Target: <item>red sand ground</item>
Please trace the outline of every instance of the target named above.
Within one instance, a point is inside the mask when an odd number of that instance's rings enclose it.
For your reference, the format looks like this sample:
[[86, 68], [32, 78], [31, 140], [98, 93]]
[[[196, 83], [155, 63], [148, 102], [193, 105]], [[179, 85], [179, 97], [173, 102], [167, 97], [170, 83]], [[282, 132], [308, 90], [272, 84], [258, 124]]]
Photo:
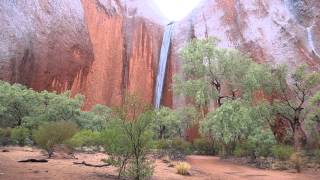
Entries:
[[[113, 167], [96, 168], [79, 165], [74, 165], [73, 162], [80, 162], [85, 161], [88, 163], [97, 164], [101, 164], [100, 160], [106, 157], [106, 155], [101, 153], [90, 154], [80, 153], [75, 154], [77, 159], [50, 159], [48, 163], [19, 163], [16, 161], [31, 158], [44, 158], [40, 150], [32, 148], [25, 148], [12, 147], [8, 148], [9, 152], [2, 152], [0, 147], [0, 180], [84, 180], [101, 180], [112, 179], [111, 177], [107, 177], [106, 174], [116, 175], [116, 169]], [[220, 160], [216, 157], [194, 156], [190, 156], [186, 159], [192, 166], [191, 176], [183, 176], [176, 174], [175, 168], [171, 168], [160, 160], [156, 160], [155, 165], [155, 171], [153, 179], [158, 180], [232, 180], [264, 180], [268, 179], [275, 180], [307, 180], [320, 179], [320, 171], [316, 172], [304, 172], [300, 174], [277, 171], [261, 170], [245, 166], [237, 165]]]

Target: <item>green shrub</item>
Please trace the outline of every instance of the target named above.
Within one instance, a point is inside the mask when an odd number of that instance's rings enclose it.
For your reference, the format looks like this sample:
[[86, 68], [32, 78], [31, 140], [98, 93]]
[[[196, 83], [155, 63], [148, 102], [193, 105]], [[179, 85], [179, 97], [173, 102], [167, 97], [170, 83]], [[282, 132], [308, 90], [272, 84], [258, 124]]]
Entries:
[[39, 129], [34, 132], [33, 138], [36, 143], [42, 148], [48, 152], [48, 156], [51, 157], [53, 154], [54, 147], [57, 145], [61, 145], [62, 144], [67, 140], [73, 137], [73, 136], [78, 130], [78, 129], [77, 125], [71, 122], [61, 121], [59, 122], [51, 122], [43, 125], [38, 128]]
[[320, 149], [315, 149], [317, 150], [314, 150], [313, 154], [315, 159], [318, 164], [320, 164]]
[[170, 141], [165, 139], [161, 139], [155, 142], [155, 148], [159, 150], [169, 150], [170, 148]]
[[233, 155], [237, 157], [244, 157], [249, 155], [250, 153], [250, 152], [249, 148], [247, 148], [243, 145], [237, 145], [234, 151], [233, 150]]
[[237, 157], [242, 157], [249, 156], [252, 158], [261, 157], [267, 157], [271, 155], [272, 154], [271, 149], [272, 151], [272, 147], [274, 147], [276, 143], [276, 141], [270, 129], [258, 129], [254, 131], [253, 131], [251, 135], [243, 142], [237, 144], [234, 151], [233, 150], [233, 155]]
[[204, 155], [214, 155], [216, 151], [215, 150], [214, 143], [205, 138], [201, 138], [194, 140], [193, 145], [193, 150], [196, 151], [197, 154]]
[[11, 139], [13, 143], [14, 141], [14, 143], [19, 145], [22, 146], [26, 145], [27, 142], [30, 136], [30, 132], [29, 129], [20, 127], [16, 128], [13, 128], [11, 132]]
[[157, 141], [155, 147], [163, 153], [165, 153], [160, 155], [167, 155], [172, 159], [183, 159], [184, 157], [192, 152], [192, 147], [191, 143], [188, 142], [181, 138], [175, 138], [171, 140], [166, 140], [164, 139]]
[[302, 154], [300, 153], [294, 152], [296, 153], [293, 153], [290, 157], [290, 162], [293, 163], [294, 166], [298, 173], [302, 172], [301, 171], [301, 167], [302, 168], [304, 162], [303, 161]]
[[11, 133], [11, 128], [0, 128], [0, 145], [5, 146], [9, 144], [10, 144], [10, 143], [11, 137], [10, 139]]
[[274, 157], [278, 159], [283, 161], [285, 160], [289, 160], [291, 156], [294, 152], [294, 151], [293, 147], [286, 145], [275, 145], [272, 149], [272, 153]]
[[71, 139], [67, 141], [67, 144], [73, 148], [91, 147], [96, 147], [100, 145], [101, 144], [100, 139], [100, 132], [88, 130], [82, 130], [74, 135]]
[[190, 149], [192, 148], [191, 143], [188, 142], [181, 138], [174, 138], [174, 139], [170, 141], [169, 156], [172, 159], [183, 159], [186, 155], [190, 154], [192, 150]]
[[152, 137], [154, 137], [151, 130], [152, 121], [155, 115], [153, 110], [152, 112], [148, 106], [144, 105], [141, 100], [134, 96], [127, 96], [122, 106], [115, 110], [116, 114], [116, 118], [107, 124], [109, 125], [102, 134], [101, 138], [105, 149], [109, 156], [108, 162], [117, 167], [119, 172], [118, 177], [125, 176], [131, 179], [150, 179], [153, 173], [153, 169], [152, 162], [148, 160], [148, 155], [150, 152], [152, 145]]

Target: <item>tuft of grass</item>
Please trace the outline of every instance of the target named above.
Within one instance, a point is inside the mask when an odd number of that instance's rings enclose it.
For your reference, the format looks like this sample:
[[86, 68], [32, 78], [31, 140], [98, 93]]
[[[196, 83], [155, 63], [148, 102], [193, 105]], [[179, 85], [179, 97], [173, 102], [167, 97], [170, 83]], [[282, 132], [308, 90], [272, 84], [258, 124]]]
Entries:
[[191, 169], [191, 165], [185, 162], [181, 162], [177, 164], [176, 167], [177, 173], [181, 175], [190, 175], [189, 170]]
[[290, 158], [291, 163], [293, 163], [295, 168], [299, 174], [301, 171], [301, 169], [303, 165], [303, 161], [301, 153], [297, 152], [296, 152], [292, 154]]

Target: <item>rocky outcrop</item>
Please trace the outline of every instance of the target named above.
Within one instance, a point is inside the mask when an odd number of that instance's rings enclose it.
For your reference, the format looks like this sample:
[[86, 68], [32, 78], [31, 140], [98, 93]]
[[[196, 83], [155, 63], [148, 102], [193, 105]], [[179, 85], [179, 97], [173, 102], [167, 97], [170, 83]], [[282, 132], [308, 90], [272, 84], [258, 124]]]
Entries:
[[117, 105], [121, 103], [126, 92], [140, 96], [148, 103], [152, 103], [153, 99], [155, 79], [163, 29], [162, 25], [154, 22], [139, 15], [139, 9], [136, 4], [132, 4], [135, 1], [130, 1], [131, 4], [122, 3], [118, 1], [94, 0], [82, 0], [85, 14], [86, 22], [88, 26], [91, 41], [93, 46], [94, 56], [94, 60], [89, 72], [87, 79], [87, 87], [81, 92], [87, 97], [91, 97], [87, 101], [87, 106], [91, 106], [97, 103], [112, 105]]
[[[171, 58], [174, 63], [172, 66], [175, 73], [179, 73], [180, 63], [179, 51], [190, 38], [201, 38], [209, 36], [217, 37], [220, 41], [219, 46], [230, 48], [236, 48], [251, 55], [257, 62], [261, 63], [280, 64], [284, 63], [291, 67], [304, 63], [309, 65], [312, 70], [319, 70], [320, 58], [316, 55], [320, 53], [320, 15], [320, 1], [314, 0], [286, 0], [282, 1], [276, 0], [254, 0], [250, 1], [244, 0], [205, 0], [192, 12], [190, 16], [177, 24], [173, 42], [172, 54]], [[186, 102], [181, 98], [175, 96], [174, 106], [178, 106]]]
[[80, 93], [86, 96], [85, 110], [96, 104], [104, 104], [109, 106], [118, 105], [122, 102], [125, 93], [130, 92], [142, 97], [148, 103], [152, 103], [157, 66], [165, 19], [161, 18], [156, 7], [150, 2], [145, 2], [141, 0], [129, 0], [124, 1], [114, 0], [49, 0], [45, 1], [35, 0], [5, 0], [0, 2], [0, 33], [0, 79], [10, 82], [21, 83], [37, 90], [46, 90], [62, 92], [70, 89], [73, 94]]
[[80, 70], [83, 77], [87, 74], [89, 66], [93, 60], [93, 56], [91, 44], [83, 17], [83, 10], [80, 1], [54, 0], [41, 1], [37, 0], [4, 0], [0, 2], [0, 69], [0, 79], [10, 82], [15, 82], [24, 84], [37, 90], [55, 90], [60, 92], [70, 89]]

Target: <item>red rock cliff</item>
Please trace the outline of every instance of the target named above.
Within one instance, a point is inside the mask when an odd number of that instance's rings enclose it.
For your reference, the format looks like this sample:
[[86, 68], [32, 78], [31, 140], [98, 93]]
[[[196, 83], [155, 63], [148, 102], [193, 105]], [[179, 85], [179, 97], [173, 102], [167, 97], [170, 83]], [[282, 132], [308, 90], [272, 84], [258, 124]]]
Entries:
[[17, 1], [3, 0], [0, 4], [0, 79], [10, 82], [16, 82], [24, 84], [37, 90], [56, 90], [60, 92], [71, 88], [75, 78], [80, 70], [83, 75], [87, 75], [89, 66], [93, 60], [93, 56], [91, 44], [83, 17], [83, 10], [80, 1], [54, 0], [41, 1], [35, 0], [21, 0]]
[[126, 4], [115, 1], [91, 0], [82, 0], [84, 9], [86, 22], [88, 26], [90, 38], [92, 43], [94, 55], [94, 60], [89, 70], [88, 76], [86, 80], [86, 86], [81, 92], [88, 98], [87, 103], [87, 108], [97, 103], [109, 105], [116, 105], [121, 103], [126, 92], [133, 93], [143, 98], [148, 103], [152, 103], [153, 99], [154, 87], [161, 41], [163, 30], [162, 26], [144, 17], [138, 15], [139, 11], [131, 3], [129, 8]]
[[70, 89], [73, 94], [80, 93], [86, 95], [86, 110], [98, 103], [111, 106], [120, 104], [126, 91], [139, 95], [148, 103], [152, 103], [157, 66], [163, 31], [163, 19], [158, 15], [157, 10], [152, 3], [139, 0], [122, 1], [116, 0], [49, 0], [45, 1], [35, 0], [25, 0], [13, 1], [5, 0], [0, 2], [0, 33], [0, 79], [11, 82], [21, 83], [37, 90], [46, 90], [62, 92]]
[[[316, 0], [287, 0], [283, 1], [275, 0], [206, 0], [186, 18], [177, 24], [173, 40], [172, 54], [171, 57], [173, 72], [180, 73], [181, 61], [179, 55], [180, 50], [191, 37], [202, 38], [208, 36], [214, 36], [221, 40], [218, 46], [236, 48], [245, 53], [249, 53], [255, 60], [261, 63], [281, 64], [284, 63], [290, 67], [294, 67], [301, 63], [305, 63], [309, 65], [311, 69], [319, 70], [320, 58], [319, 54], [320, 52], [320, 1]], [[174, 106], [179, 106], [186, 103], [183, 98], [174, 96]]]

